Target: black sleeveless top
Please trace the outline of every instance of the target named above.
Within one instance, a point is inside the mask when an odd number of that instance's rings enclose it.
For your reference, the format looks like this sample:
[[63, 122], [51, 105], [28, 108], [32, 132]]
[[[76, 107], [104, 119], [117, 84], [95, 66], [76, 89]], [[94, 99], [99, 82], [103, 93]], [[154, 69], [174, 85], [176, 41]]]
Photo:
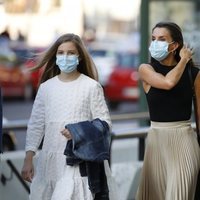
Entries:
[[[148, 104], [150, 116], [150, 120], [152, 121], [161, 122], [168, 122], [181, 121], [188, 120], [191, 118], [192, 102], [192, 92], [190, 80], [188, 70], [188, 64], [185, 69], [181, 78], [175, 87], [170, 90], [159, 89], [152, 87], [150, 89], [148, 93], [146, 93], [146, 96]], [[153, 67], [155, 71], [164, 75], [165, 75], [171, 70], [176, 66], [170, 66], [172, 67], [162, 65], [158, 62], [156, 62]], [[191, 68], [193, 80], [195, 80], [196, 77], [199, 71], [199, 69], [195, 67]]]

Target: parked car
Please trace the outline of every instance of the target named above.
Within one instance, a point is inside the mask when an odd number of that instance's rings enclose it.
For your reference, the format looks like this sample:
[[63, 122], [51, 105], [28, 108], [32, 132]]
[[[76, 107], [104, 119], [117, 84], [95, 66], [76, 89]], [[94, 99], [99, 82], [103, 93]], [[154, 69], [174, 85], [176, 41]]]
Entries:
[[109, 77], [106, 85], [104, 86], [105, 96], [111, 108], [116, 108], [119, 104], [120, 103], [126, 101], [138, 101], [139, 97], [138, 76], [137, 68], [139, 64], [139, 57], [138, 53], [122, 51], [124, 52], [120, 52], [116, 53], [117, 60], [117, 64], [113, 69]]
[[99, 77], [99, 81], [103, 87], [107, 84], [108, 79], [113, 69], [116, 64], [116, 59], [115, 50], [113, 45], [95, 42], [89, 46], [89, 52], [94, 62], [98, 72]]
[[1, 62], [0, 67], [0, 83], [3, 97], [22, 97], [25, 99], [29, 99], [31, 95], [31, 86], [28, 81], [28, 78], [25, 76], [24, 75], [20, 68], [20, 66], [16, 65], [11, 66], [6, 64], [2, 64]]
[[[31, 91], [32, 91], [31, 85], [29, 82], [29, 75], [24, 74], [22, 69], [21, 67], [22, 61], [18, 54], [21, 49], [10, 49], [8, 53], [6, 55], [2, 55], [0, 51], [0, 83], [3, 97], [22, 97], [26, 99], [29, 99], [31, 95]], [[23, 55], [24, 57], [28, 56], [28, 50], [24, 50]]]
[[0, 53], [0, 83], [2, 91], [2, 94], [4, 98], [10, 98], [17, 97], [25, 99], [25, 100], [29, 100], [33, 98], [36, 92], [37, 86], [39, 79], [40, 73], [38, 72], [31, 72], [27, 69], [30, 67], [30, 64], [26, 64], [32, 62], [32, 65], [35, 64], [35, 60], [31, 59], [34, 53], [39, 50], [34, 48], [30, 48], [26, 46], [12, 46], [9, 50], [9, 55], [8, 53], [4, 55]]
[[43, 72], [44, 68], [41, 68], [35, 71], [30, 71], [30, 69], [34, 67], [37, 63], [38, 58], [38, 54], [45, 50], [45, 48], [41, 47], [43, 48], [33, 48], [31, 49], [32, 55], [32, 57], [28, 59], [24, 62], [22, 66], [24, 71], [29, 77], [29, 82], [30, 82], [32, 87], [32, 91], [33, 97], [34, 97], [37, 91], [39, 84], [41, 76]]

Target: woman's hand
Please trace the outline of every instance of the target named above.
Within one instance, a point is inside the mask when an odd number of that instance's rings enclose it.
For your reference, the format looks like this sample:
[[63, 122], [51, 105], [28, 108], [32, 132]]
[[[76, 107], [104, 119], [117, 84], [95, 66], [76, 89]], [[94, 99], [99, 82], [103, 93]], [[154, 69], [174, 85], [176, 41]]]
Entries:
[[185, 44], [180, 51], [180, 54], [179, 54], [181, 58], [182, 59], [186, 59], [186, 63], [187, 62], [191, 59], [193, 54], [194, 54], [193, 50], [194, 49], [187, 46]]
[[25, 161], [24, 159], [24, 163], [21, 173], [22, 178], [26, 181], [31, 182], [32, 182], [32, 179], [34, 175], [34, 169], [32, 156], [26, 156]]
[[64, 128], [66, 129], [61, 130], [61, 134], [67, 138], [69, 140], [73, 139], [72, 138], [72, 136], [68, 129]]

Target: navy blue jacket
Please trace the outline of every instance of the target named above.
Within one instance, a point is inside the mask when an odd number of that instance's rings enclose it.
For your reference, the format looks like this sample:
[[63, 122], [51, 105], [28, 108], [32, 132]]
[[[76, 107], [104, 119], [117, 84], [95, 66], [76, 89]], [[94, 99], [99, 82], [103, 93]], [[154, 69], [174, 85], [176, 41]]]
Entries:
[[100, 199], [109, 200], [109, 192], [107, 182], [107, 178], [105, 174], [104, 164], [103, 160], [108, 160], [110, 156], [110, 136], [109, 127], [107, 123], [98, 119], [91, 121], [85, 121], [73, 124], [69, 124], [64, 127], [69, 130], [71, 134], [73, 139], [68, 141], [65, 149], [64, 153], [67, 157], [66, 160], [68, 165], [74, 165], [79, 164], [80, 172], [81, 176], [87, 176], [88, 180], [89, 188], [94, 195], [95, 193], [95, 200]]
[[78, 158], [85, 161], [91, 161], [100, 162], [104, 160], [109, 160], [110, 156], [110, 142], [111, 136], [109, 130], [109, 128], [108, 123], [97, 118], [92, 121], [84, 121], [73, 124], [69, 124], [65, 126], [70, 132], [72, 136], [73, 139], [68, 141], [67, 144], [64, 154], [70, 157], [72, 157], [72, 153]]

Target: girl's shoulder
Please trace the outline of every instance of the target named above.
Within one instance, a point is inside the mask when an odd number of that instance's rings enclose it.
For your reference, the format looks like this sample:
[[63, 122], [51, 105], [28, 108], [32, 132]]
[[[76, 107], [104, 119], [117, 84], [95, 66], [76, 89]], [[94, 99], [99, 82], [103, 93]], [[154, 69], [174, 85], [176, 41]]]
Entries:
[[88, 87], [92, 89], [93, 87], [93, 89], [98, 88], [102, 88], [101, 84], [97, 81], [87, 76], [88, 75], [81, 74], [82, 78], [81, 76], [81, 82], [82, 80], [83, 87], [87, 85]]
[[99, 84], [99, 82], [95, 80], [84, 74], [81, 74], [81, 79], [82, 81], [90, 83], [91, 85], [95, 85]]
[[49, 87], [50, 87], [55, 84], [56, 80], [57, 80], [57, 76], [56, 76], [54, 77], [53, 77], [40, 84], [40, 87], [44, 88]]

